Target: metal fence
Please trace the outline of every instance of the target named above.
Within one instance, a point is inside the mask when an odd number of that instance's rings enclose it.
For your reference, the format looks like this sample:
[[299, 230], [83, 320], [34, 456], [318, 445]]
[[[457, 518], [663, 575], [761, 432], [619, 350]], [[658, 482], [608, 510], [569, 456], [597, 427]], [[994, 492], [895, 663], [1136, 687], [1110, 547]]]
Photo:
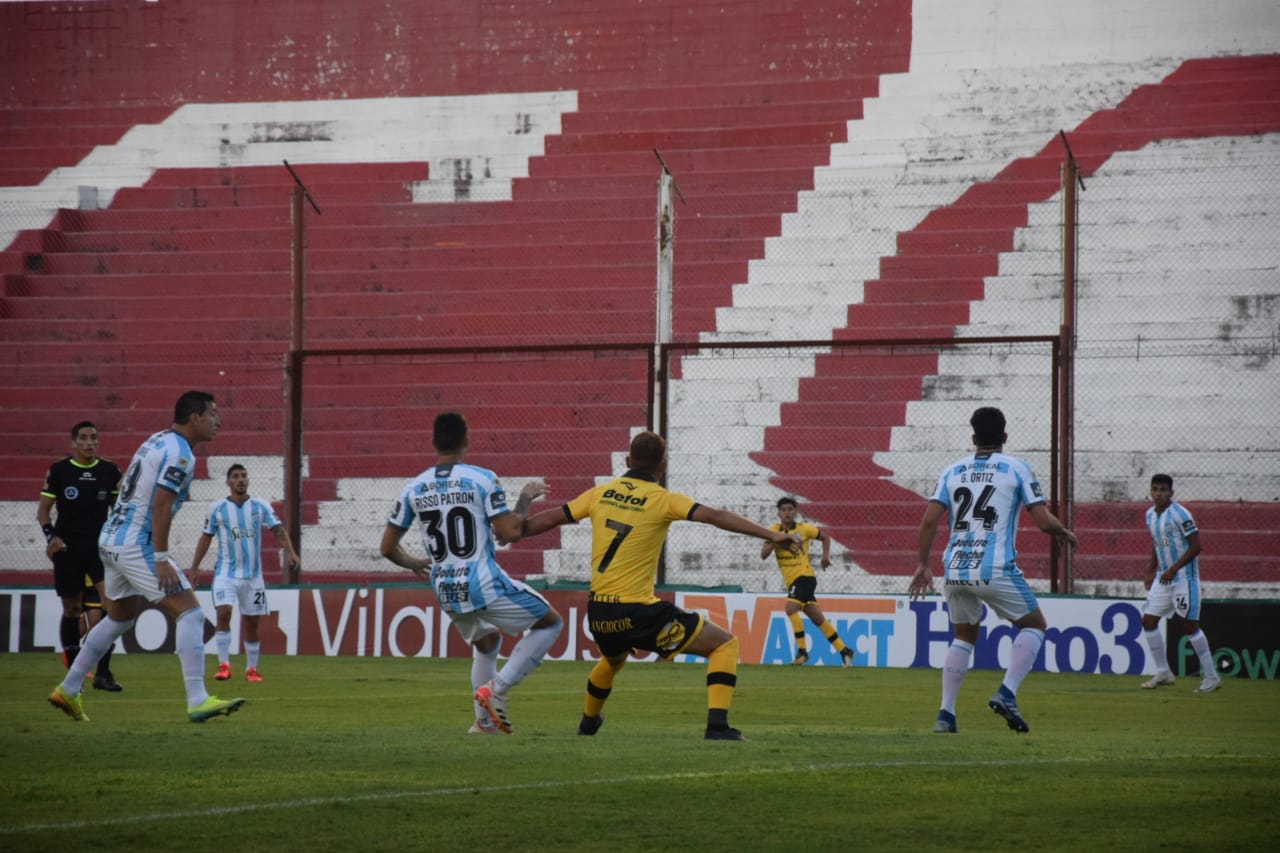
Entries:
[[[908, 232], [912, 223], [836, 181], [802, 194], [777, 236], [765, 237], [768, 216], [754, 218], [748, 264], [691, 256], [724, 244], [746, 221], [730, 197], [677, 204], [675, 260], [676, 341], [660, 357], [651, 341], [652, 298], [600, 299], [598, 293], [635, 293], [652, 280], [653, 245], [602, 262], [591, 247], [620, 237], [612, 220], [587, 239], [569, 230], [532, 285], [522, 280], [492, 291], [495, 305], [508, 305], [505, 332], [572, 343], [425, 351], [385, 348], [431, 330], [449, 304], [422, 283], [427, 278], [451, 293], [503, 277], [502, 269], [454, 268], [479, 256], [421, 224], [351, 230], [358, 207], [329, 203], [310, 240], [306, 340], [360, 344], [307, 353], [300, 395], [290, 393], [282, 363], [290, 338], [288, 177], [282, 172], [253, 185], [190, 192], [161, 181], [103, 211], [62, 209], [48, 228], [0, 210], [19, 237], [6, 257], [6, 361], [14, 378], [3, 412], [14, 458], [50, 460], [65, 452], [64, 429], [84, 416], [97, 420], [108, 457], [126, 458], [142, 437], [167, 423], [173, 396], [186, 386], [215, 391], [227, 420], [193, 500], [219, 497], [226, 464], [245, 458], [262, 495], [284, 502], [290, 482], [281, 460], [296, 460], [300, 494], [294, 506], [308, 573], [377, 571], [376, 541], [394, 486], [430, 464], [429, 417], [447, 407], [471, 414], [477, 456], [507, 478], [548, 477], [558, 501], [618, 469], [632, 430], [662, 424], [672, 440], [671, 487], [769, 522], [777, 496], [795, 493], [805, 514], [836, 532], [838, 561], [825, 582], [832, 591], [897, 591], [914, 558], [910, 533], [935, 468], [967, 447], [967, 414], [976, 404], [1002, 405], [1011, 418], [1010, 450], [1028, 457], [1055, 494], [1065, 473], [1074, 475], [1063, 501], [1085, 539], [1060, 584], [1079, 593], [1137, 594], [1147, 546], [1141, 520], [1151, 473], [1168, 472], [1206, 531], [1206, 574], [1218, 594], [1253, 594], [1280, 578], [1280, 243], [1274, 239], [1280, 184], [1280, 141], [1263, 136], [1148, 146], [1089, 168], [1075, 215], [1077, 321], [1071, 346], [1074, 408], [1063, 421], [1074, 446], [1065, 471], [1054, 472], [1053, 338], [1061, 331], [1064, 207], [1057, 193], [1030, 204], [1009, 245], [993, 243], [958, 292], [963, 312], [946, 326], [955, 343], [868, 344], [898, 333], [887, 312], [924, 311], [937, 294], [898, 245], [927, 246], [952, 236]], [[723, 541], [686, 525], [667, 552], [666, 580], [767, 589], [776, 581], [749, 542]], [[508, 557], [516, 572], [585, 578], [579, 534], [563, 532], [556, 539], [519, 546]], [[40, 466], [14, 491], [7, 553], [25, 567], [45, 565], [29, 517]], [[563, 263], [585, 272], [543, 312], [527, 308], [565, 276]], [[1053, 572], [1033, 533], [1025, 535], [1028, 566], [1049, 586]], [[183, 317], [180, 348], [168, 337], [156, 356], [147, 347], [172, 317]], [[365, 258], [356, 235], [377, 250], [378, 269], [333, 266]], [[533, 232], [506, 236], [511, 252], [539, 253]], [[296, 442], [287, 441], [290, 399], [301, 403]], [[438, 250], [428, 271], [411, 268], [425, 245]], [[67, 390], [53, 406], [38, 393], [51, 383]], [[453, 311], [447, 324], [476, 320]], [[509, 301], [526, 284], [528, 301]]]

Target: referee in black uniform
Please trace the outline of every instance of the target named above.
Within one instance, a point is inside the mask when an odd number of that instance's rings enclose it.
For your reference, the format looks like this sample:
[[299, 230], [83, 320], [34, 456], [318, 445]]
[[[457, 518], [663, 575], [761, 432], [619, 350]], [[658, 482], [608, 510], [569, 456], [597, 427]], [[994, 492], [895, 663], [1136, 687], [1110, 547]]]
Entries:
[[[65, 663], [68, 667], [79, 651], [81, 621], [86, 590], [103, 595], [104, 568], [98, 552], [98, 535], [119, 492], [121, 472], [113, 462], [97, 457], [98, 433], [93, 422], [81, 421], [71, 429], [73, 454], [50, 465], [40, 497], [37, 516], [47, 543], [46, 555], [53, 561], [55, 588], [64, 608], [60, 624], [60, 637]], [[98, 664], [93, 683], [95, 689], [117, 692], [123, 689], [110, 673], [110, 649]]]

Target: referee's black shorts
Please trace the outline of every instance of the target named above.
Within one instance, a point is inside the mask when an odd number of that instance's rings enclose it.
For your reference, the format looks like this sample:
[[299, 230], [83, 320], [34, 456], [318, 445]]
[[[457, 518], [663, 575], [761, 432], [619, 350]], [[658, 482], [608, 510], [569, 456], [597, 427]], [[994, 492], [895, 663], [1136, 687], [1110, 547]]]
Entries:
[[97, 537], [64, 540], [67, 548], [53, 556], [55, 591], [60, 598], [80, 597], [86, 587], [85, 580], [86, 574], [95, 585], [102, 582], [104, 577], [104, 568], [98, 549]]

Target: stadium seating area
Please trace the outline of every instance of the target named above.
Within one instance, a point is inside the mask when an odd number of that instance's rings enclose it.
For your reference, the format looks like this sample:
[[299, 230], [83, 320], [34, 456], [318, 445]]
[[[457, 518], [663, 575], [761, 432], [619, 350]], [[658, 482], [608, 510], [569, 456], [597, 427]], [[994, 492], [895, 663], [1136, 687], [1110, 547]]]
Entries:
[[[1088, 181], [1082, 226], [1075, 525], [1087, 540], [1074, 569], [1082, 589], [1127, 592], [1148, 544], [1140, 525], [1145, 478], [1156, 468], [1205, 472], [1178, 481], [1214, 543], [1216, 577], [1233, 585], [1276, 581], [1279, 373], [1271, 360], [1240, 376], [1234, 361], [1206, 357], [1196, 367], [1087, 357], [1105, 342], [1276, 336], [1275, 241], [1247, 226], [1272, 212], [1280, 178], [1280, 60], [1247, 11], [1196, 41], [1169, 22], [1136, 44], [1015, 26], [1008, 46], [982, 53], [991, 31], [961, 28], [935, 3], [875, 2], [848, 16], [799, 0], [726, 22], [723, 10], [660, 4], [600, 28], [598, 4], [547, 15], [574, 42], [531, 45], [521, 20], [500, 14], [439, 36], [461, 65], [476, 34], [523, 50], [494, 51], [464, 75], [417, 69], [398, 87], [362, 78], [342, 87], [270, 86], [246, 70], [215, 91], [183, 76], [161, 97], [137, 79], [147, 68], [106, 68], [106, 78], [136, 93], [133, 106], [92, 102], [49, 81], [45, 105], [6, 103], [0, 113], [1, 362], [4, 366], [0, 490], [1, 570], [32, 578], [44, 564], [33, 519], [36, 487], [73, 421], [97, 419], [107, 455], [119, 459], [167, 421], [173, 397], [188, 386], [216, 392], [226, 421], [178, 534], [191, 536], [229, 461], [247, 459], [256, 494], [282, 498], [283, 356], [289, 343], [291, 163], [321, 209], [307, 215], [306, 346], [314, 348], [559, 346], [653, 341], [657, 150], [678, 181], [673, 335], [685, 343], [1057, 334], [1062, 129]], [[1043, 352], [1001, 358], [956, 352], [885, 358], [818, 351], [742, 363], [713, 351], [683, 356], [672, 374], [671, 486], [765, 521], [778, 495], [792, 493], [837, 540], [842, 570], [824, 589], [895, 592], [911, 566], [920, 502], [939, 466], [965, 448], [967, 411], [988, 402], [1014, 411], [1010, 445], [1048, 475], [1049, 397]], [[468, 411], [475, 431], [471, 456], [517, 486], [528, 477], [548, 477], [561, 500], [617, 468], [629, 435], [645, 423], [645, 357], [602, 350], [583, 354], [316, 358], [305, 376], [304, 564], [313, 580], [388, 571], [375, 546], [390, 499], [429, 459], [429, 416], [446, 407]], [[672, 537], [669, 580], [766, 588], [775, 575], [751, 550], [701, 530]], [[513, 573], [583, 578], [585, 530], [561, 529], [559, 538], [516, 546], [504, 560]], [[1033, 576], [1046, 576], [1041, 547], [1026, 559]], [[1220, 179], [1209, 193], [1199, 177], [1208, 162]], [[1135, 184], [1142, 175], [1162, 174], [1163, 188]]]

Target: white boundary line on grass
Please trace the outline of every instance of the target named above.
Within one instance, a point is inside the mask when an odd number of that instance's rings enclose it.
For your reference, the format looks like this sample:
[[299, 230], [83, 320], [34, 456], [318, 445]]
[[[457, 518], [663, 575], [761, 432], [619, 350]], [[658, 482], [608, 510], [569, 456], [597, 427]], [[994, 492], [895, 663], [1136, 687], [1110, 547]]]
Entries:
[[[155, 821], [213, 818], [252, 812], [316, 807], [414, 798], [501, 793], [574, 787], [720, 778], [741, 775], [811, 773], [815, 771], [878, 768], [933, 768], [1012, 767], [1038, 765], [1099, 763], [1113, 760], [1105, 755], [1094, 758], [1075, 757], [940, 761], [862, 761], [815, 764], [782, 768], [748, 768], [719, 772], [694, 772], [535, 782], [502, 785], [462, 786], [348, 796], [320, 797], [197, 810], [146, 814], [94, 820], [88, 819], [50, 823], [0, 827], [0, 836], [37, 832], [78, 830], [137, 824]], [[1246, 760], [1257, 756], [1231, 755], [1179, 756], [1183, 759], [1202, 757], [1223, 760]]]

